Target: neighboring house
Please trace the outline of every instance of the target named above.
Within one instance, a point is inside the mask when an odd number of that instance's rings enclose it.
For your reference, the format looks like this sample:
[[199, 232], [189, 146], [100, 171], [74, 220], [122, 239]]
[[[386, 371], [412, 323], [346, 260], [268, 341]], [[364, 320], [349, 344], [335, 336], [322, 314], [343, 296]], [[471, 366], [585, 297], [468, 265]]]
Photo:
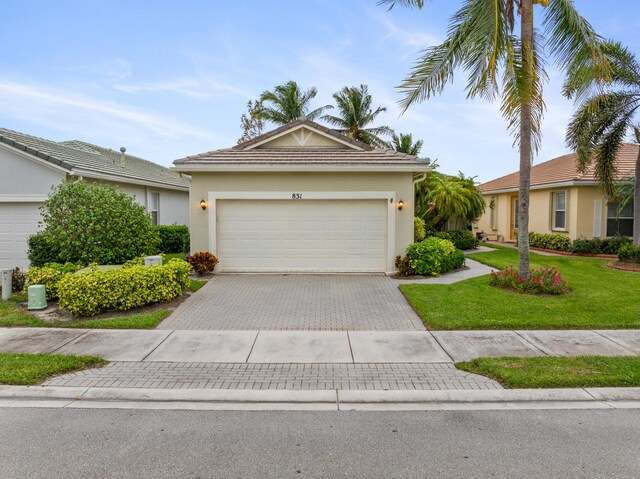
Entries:
[[[224, 272], [393, 272], [395, 255], [403, 255], [413, 239], [414, 182], [424, 178], [430, 166], [416, 157], [385, 149], [374, 148], [306, 119], [300, 119], [232, 148], [208, 152], [174, 161], [177, 171], [191, 174], [191, 251], [208, 250], [220, 258], [219, 270]], [[201, 199], [206, 210], [200, 208]]]
[[188, 224], [189, 214], [188, 200], [189, 178], [160, 165], [129, 155], [80, 141], [55, 142], [0, 128], [0, 235], [0, 267], [28, 267], [27, 250], [27, 238], [37, 231], [40, 218], [39, 208], [53, 187], [68, 178], [83, 178], [89, 181], [97, 181], [117, 186], [123, 191], [135, 197], [136, 201], [146, 207], [157, 224]]
[[[607, 201], [595, 179], [593, 168], [589, 168], [584, 174], [577, 171], [577, 154], [568, 154], [533, 166], [531, 172], [529, 231], [540, 233], [564, 233], [573, 240], [580, 237], [591, 238], [603, 238], [620, 234], [632, 236], [633, 228], [633, 209], [632, 204], [616, 218], [617, 205]], [[515, 241], [517, 237], [517, 221], [519, 173], [516, 172], [480, 185], [488, 208], [474, 228], [491, 236], [499, 237], [505, 241]], [[623, 144], [616, 160], [616, 166], [619, 178], [633, 176], [639, 146], [631, 144]]]

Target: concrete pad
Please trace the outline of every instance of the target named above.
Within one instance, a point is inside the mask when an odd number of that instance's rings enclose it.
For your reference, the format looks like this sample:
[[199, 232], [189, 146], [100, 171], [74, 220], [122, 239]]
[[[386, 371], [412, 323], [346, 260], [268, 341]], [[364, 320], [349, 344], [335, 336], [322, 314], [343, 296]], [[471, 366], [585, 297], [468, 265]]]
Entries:
[[355, 363], [418, 363], [441, 362], [451, 362], [451, 359], [428, 332], [390, 332], [357, 331], [348, 333]]
[[115, 361], [140, 361], [158, 346], [172, 331], [140, 330], [93, 330], [71, 342], [56, 352], [62, 354], [91, 355], [99, 356], [105, 359]]
[[30, 398], [45, 399], [75, 399], [80, 397], [87, 392], [89, 388], [85, 387], [66, 387], [44, 386], [0, 386], [0, 399]]
[[597, 330], [595, 332], [606, 337], [611, 340], [633, 351], [637, 354], [640, 354], [640, 330]]
[[500, 357], [504, 356], [527, 357], [543, 356], [544, 354], [512, 331], [433, 331], [433, 335], [444, 349], [456, 362], [469, 360], [480, 357]]
[[352, 357], [347, 332], [331, 331], [260, 331], [248, 361], [252, 363], [352, 363]]
[[553, 356], [603, 355], [606, 356], [611, 356], [634, 355], [633, 351], [623, 347], [604, 337], [592, 331], [577, 330], [573, 331], [557, 330], [559, 331], [517, 331], [520, 335], [547, 354]]
[[44, 328], [17, 328], [4, 330], [0, 333], [0, 352], [31, 353], [51, 353], [57, 350], [69, 342], [83, 335], [88, 330], [76, 329]]
[[254, 331], [175, 331], [172, 335], [147, 357], [144, 361], [191, 362], [246, 362], [258, 332]]

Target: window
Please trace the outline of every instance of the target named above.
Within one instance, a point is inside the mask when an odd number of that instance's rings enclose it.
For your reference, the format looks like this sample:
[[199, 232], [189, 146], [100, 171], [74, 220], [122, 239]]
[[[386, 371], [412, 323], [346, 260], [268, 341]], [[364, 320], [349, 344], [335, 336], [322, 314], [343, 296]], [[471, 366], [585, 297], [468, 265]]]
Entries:
[[490, 204], [489, 202], [490, 214], [490, 226], [492, 230], [497, 230], [497, 200], [495, 196], [491, 197]]
[[617, 216], [618, 204], [614, 203], [607, 203], [607, 230], [606, 232], [607, 236], [623, 235], [628, 236], [633, 236], [633, 203], [626, 206]]
[[150, 202], [149, 211], [151, 215], [152, 223], [154, 225], [159, 225], [159, 216], [160, 198], [160, 194], [151, 192], [150, 195]]
[[552, 195], [553, 212], [552, 221], [552, 229], [562, 230], [566, 230], [566, 192], [553, 192]]

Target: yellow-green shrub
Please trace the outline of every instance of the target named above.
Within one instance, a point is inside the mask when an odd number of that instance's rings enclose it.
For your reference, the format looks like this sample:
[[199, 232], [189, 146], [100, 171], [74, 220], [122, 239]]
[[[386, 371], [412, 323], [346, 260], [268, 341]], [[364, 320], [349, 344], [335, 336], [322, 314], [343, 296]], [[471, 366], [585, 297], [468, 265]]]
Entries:
[[93, 270], [64, 277], [58, 284], [59, 298], [59, 306], [77, 316], [91, 316], [107, 310], [127, 310], [153, 303], [169, 301], [182, 294], [189, 284], [188, 274], [191, 268], [189, 264], [179, 259], [172, 259], [166, 265], [149, 267], [137, 266], [111, 270]]
[[24, 288], [25, 292], [29, 286], [38, 284], [45, 286], [46, 296], [46, 300], [53, 300], [58, 298], [58, 285], [61, 279], [76, 272], [80, 267], [71, 263], [62, 264], [56, 263], [48, 263], [42, 267], [32, 267], [27, 270], [25, 274], [26, 278]]

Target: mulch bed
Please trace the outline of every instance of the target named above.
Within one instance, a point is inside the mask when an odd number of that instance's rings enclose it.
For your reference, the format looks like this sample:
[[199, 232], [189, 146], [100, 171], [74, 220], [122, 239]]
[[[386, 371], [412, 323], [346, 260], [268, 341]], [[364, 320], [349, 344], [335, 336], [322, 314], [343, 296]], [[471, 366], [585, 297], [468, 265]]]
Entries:
[[613, 269], [619, 270], [636, 272], [640, 272], [640, 264], [628, 262], [619, 261], [615, 262], [607, 263], [606, 267]]
[[596, 258], [600, 258], [613, 259], [617, 258], [617, 255], [607, 254], [583, 254], [568, 252], [554, 250], [535, 247], [530, 247], [531, 250], [536, 251], [540, 251], [559, 255], [566, 256], [590, 257]]

